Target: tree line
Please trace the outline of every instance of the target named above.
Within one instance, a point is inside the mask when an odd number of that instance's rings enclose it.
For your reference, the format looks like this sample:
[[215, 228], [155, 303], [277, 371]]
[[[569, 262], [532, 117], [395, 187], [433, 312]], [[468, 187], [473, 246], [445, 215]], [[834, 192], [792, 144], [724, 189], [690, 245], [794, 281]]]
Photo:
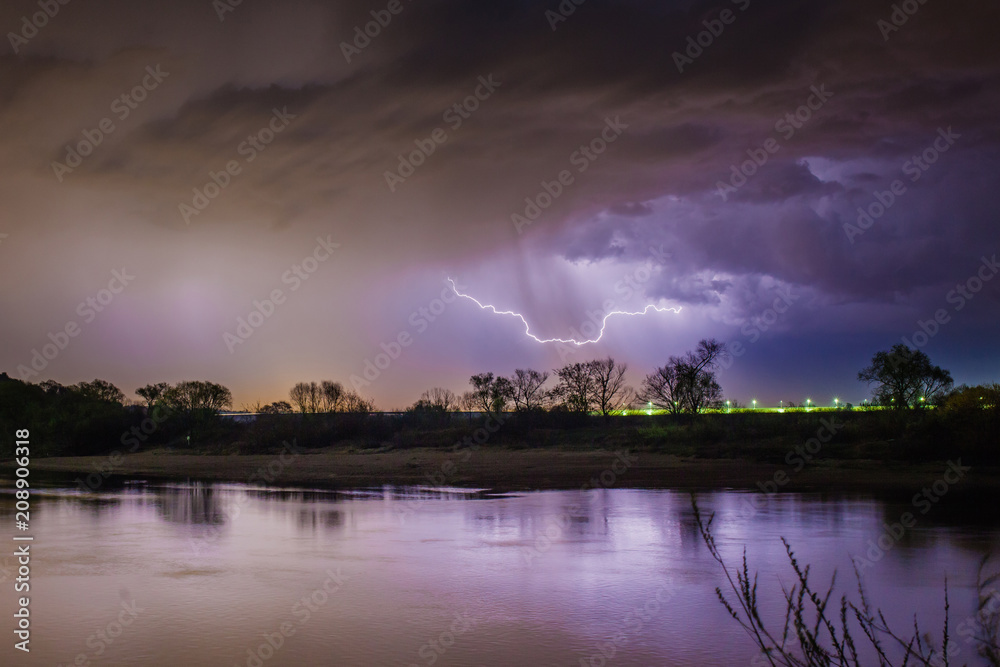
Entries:
[[[516, 369], [511, 376], [498, 376], [491, 372], [476, 374], [470, 377], [471, 389], [459, 397], [449, 390], [437, 387], [427, 391], [410, 409], [414, 411], [434, 410], [447, 412], [461, 409], [492, 414], [505, 412], [560, 411], [582, 413], [595, 412], [604, 417], [629, 409], [637, 403], [648, 403], [674, 414], [685, 412], [694, 413], [722, 406], [722, 390], [716, 379], [716, 369], [727, 353], [725, 345], [714, 339], [701, 340], [696, 349], [680, 357], [670, 356], [666, 364], [645, 377], [637, 390], [626, 383], [627, 364], [617, 361], [612, 357], [568, 364], [549, 372], [532, 369]], [[556, 381], [553, 387], [544, 388], [550, 377]]]
[[292, 387], [289, 392], [290, 401], [279, 401], [264, 405], [257, 403], [245, 406], [247, 412], [264, 414], [315, 413], [370, 413], [376, 410], [374, 401], [363, 397], [353, 390], [347, 389], [339, 382], [325, 380], [320, 382], [299, 382]]
[[[505, 412], [503, 437], [538, 444], [560, 437], [551, 433], [593, 426], [593, 415], [599, 415], [615, 429], [646, 428], [628, 437], [642, 438], [691, 424], [712, 447], [740, 443], [748, 415], [715, 421], [624, 418], [608, 422], [610, 415], [650, 403], [666, 416], [739, 406], [735, 401], [725, 401], [716, 374], [727, 351], [717, 340], [706, 339], [684, 355], [669, 357], [665, 364], [643, 377], [637, 389], [627, 385], [627, 365], [611, 357], [569, 364], [547, 371], [521, 367], [508, 376], [485, 372], [470, 376], [469, 390], [460, 395], [439, 386], [425, 391], [402, 417], [377, 414], [374, 402], [334, 381], [300, 382], [290, 388], [287, 400], [242, 406], [243, 410], [261, 415], [254, 421], [222, 419], [219, 412], [233, 407], [233, 397], [227, 386], [207, 381], [158, 382], [137, 388], [132, 401], [113, 383], [100, 379], [68, 385], [49, 380], [35, 384], [0, 375], [0, 429], [9, 432], [28, 424], [39, 433], [40, 455], [100, 453], [138, 441], [143, 447], [209, 447], [224, 453], [264, 451], [274, 443], [293, 438], [306, 447], [321, 447], [337, 442], [353, 442], [368, 446], [417, 446], [436, 441], [437, 435]], [[889, 433], [910, 433], [908, 441], [925, 438], [929, 457], [935, 442], [951, 437], [970, 445], [995, 439], [996, 420], [1000, 410], [1000, 384], [954, 387], [950, 373], [932, 363], [925, 353], [899, 345], [876, 353], [857, 378], [872, 385], [872, 403], [889, 409], [872, 414], [867, 427], [880, 438]], [[786, 416], [780, 428], [797, 428]], [[448, 413], [467, 412], [461, 421]], [[922, 413], [912, 420], [902, 412]], [[935, 411], [920, 410], [931, 405], [943, 408]]]
[[[626, 383], [627, 365], [610, 357], [565, 365], [550, 372], [533, 369], [516, 369], [509, 377], [486, 372], [470, 376], [470, 389], [461, 395], [437, 386], [426, 391], [408, 410], [447, 412], [463, 410], [486, 413], [552, 411], [598, 414], [605, 417], [645, 403], [672, 414], [692, 414], [723, 407], [723, 392], [715, 374], [728, 353], [726, 346], [716, 339], [702, 339], [695, 349], [680, 356], [670, 356], [665, 364], [644, 377], [637, 389]], [[951, 373], [931, 363], [927, 354], [899, 343], [888, 350], [875, 352], [869, 365], [859, 371], [857, 378], [872, 387], [872, 405], [902, 410], [959, 401], [982, 407], [994, 407], [1000, 403], [1000, 384], [954, 387]], [[376, 411], [375, 402], [335, 381], [328, 380], [296, 383], [289, 391], [289, 401], [244, 404], [244, 411], [262, 414], [327, 413], [369, 414]], [[233, 407], [232, 392], [223, 385], [208, 381], [184, 381], [173, 384], [163, 382], [148, 384], [135, 390], [147, 410], [160, 407], [175, 413], [191, 415], [213, 413]], [[100, 379], [65, 386], [50, 379], [34, 385], [3, 375], [0, 379], [32, 387], [46, 397], [65, 398], [67, 402], [130, 406], [125, 394], [111, 382]]]

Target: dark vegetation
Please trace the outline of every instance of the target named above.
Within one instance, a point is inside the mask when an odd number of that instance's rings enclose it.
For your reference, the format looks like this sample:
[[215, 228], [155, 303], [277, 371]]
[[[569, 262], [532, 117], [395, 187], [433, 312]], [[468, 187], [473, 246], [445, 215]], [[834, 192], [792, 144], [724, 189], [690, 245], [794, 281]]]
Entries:
[[[626, 448], [702, 458], [736, 458], [784, 465], [791, 451], [816, 437], [824, 419], [841, 427], [814, 457], [818, 459], [868, 459], [917, 463], [959, 457], [969, 465], [994, 465], [1000, 463], [996, 435], [1000, 430], [1000, 409], [983, 407], [982, 395], [995, 389], [979, 387], [957, 391], [938, 409], [904, 411], [873, 409], [775, 413], [749, 410], [703, 414], [628, 414], [606, 419], [599, 415], [556, 409], [502, 413], [503, 427], [491, 437], [488, 446], [515, 448]], [[357, 449], [451, 447], [486, 422], [484, 413], [452, 412], [421, 404], [403, 413], [335, 412], [264, 412], [249, 421], [219, 416], [214, 409], [159, 400], [149, 405], [129, 405], [55, 385], [42, 386], [0, 378], [0, 426], [6, 433], [30, 425], [36, 455], [65, 456], [142, 451], [163, 447], [213, 453], [266, 453], [287, 440], [306, 448], [341, 446]]]
[[[1000, 385], [952, 388], [950, 374], [931, 364], [924, 353], [899, 346], [876, 354], [858, 378], [873, 385], [873, 405], [853, 409], [848, 404], [836, 410], [791, 409], [781, 413], [725, 407], [714, 369], [726, 350], [720, 342], [708, 339], [687, 355], [673, 358], [645, 378], [638, 392], [625, 385], [625, 366], [610, 358], [567, 365], [551, 373], [519, 368], [510, 378], [483, 372], [470, 378], [471, 390], [459, 397], [448, 389], [432, 388], [405, 412], [379, 413], [372, 402], [335, 381], [297, 383], [289, 392], [289, 401], [243, 406], [253, 417], [219, 415], [233, 404], [228, 388], [203, 381], [152, 384], [135, 390], [141, 401], [128, 401], [118, 388], [102, 379], [66, 387], [51, 380], [34, 385], [0, 374], [0, 429], [31, 428], [35, 456], [80, 456], [167, 448], [203, 453], [269, 453], [289, 440], [304, 448], [342, 447], [358, 450], [452, 447], [488, 421], [500, 421], [504, 426], [489, 438], [489, 447], [646, 450], [685, 457], [741, 459], [787, 466], [801, 445], [812, 440], [815, 459], [892, 461], [918, 463], [962, 457], [967, 466], [1000, 464], [996, 435], [1000, 430]], [[815, 440], [824, 424], [836, 424], [833, 438]], [[660, 407], [655, 414], [636, 413], [635, 405]], [[551, 376], [556, 385], [544, 388]]]
[[792, 585], [780, 585], [785, 604], [784, 622], [779, 626], [766, 622], [759, 601], [758, 575], [750, 571], [745, 549], [740, 565], [731, 569], [720, 552], [711, 528], [715, 515], [703, 519], [696, 502], [691, 500], [698, 530], [712, 557], [723, 570], [727, 586], [715, 588], [716, 596], [731, 618], [740, 625], [760, 651], [752, 664], [776, 667], [859, 667], [863, 665], [945, 667], [970, 664], [959, 642], [970, 644], [982, 664], [1000, 667], [1000, 592], [996, 587], [1000, 580], [1000, 573], [989, 571], [990, 558], [988, 554], [981, 560], [977, 576], [978, 605], [976, 614], [956, 624], [949, 603], [947, 578], [943, 583], [942, 603], [945, 619], [939, 634], [921, 628], [919, 613], [913, 614], [913, 628], [891, 627], [881, 609], [874, 607], [868, 595], [860, 568], [854, 563], [854, 592], [838, 586], [836, 571], [828, 586], [818, 586], [810, 576], [811, 567], [797, 559], [792, 546], [782, 538], [792, 575]]

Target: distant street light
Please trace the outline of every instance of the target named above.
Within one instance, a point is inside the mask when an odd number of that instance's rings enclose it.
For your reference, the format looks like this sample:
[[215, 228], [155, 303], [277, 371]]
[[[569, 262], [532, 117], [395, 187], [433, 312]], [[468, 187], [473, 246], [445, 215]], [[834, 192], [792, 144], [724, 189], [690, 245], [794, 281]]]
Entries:
[[727, 408], [727, 412], [730, 412], [730, 409], [731, 401], [729, 400], [726, 401]]
[[756, 399], [754, 399], [752, 400], [753, 406], [753, 408], [756, 409], [756, 405], [757, 403]]

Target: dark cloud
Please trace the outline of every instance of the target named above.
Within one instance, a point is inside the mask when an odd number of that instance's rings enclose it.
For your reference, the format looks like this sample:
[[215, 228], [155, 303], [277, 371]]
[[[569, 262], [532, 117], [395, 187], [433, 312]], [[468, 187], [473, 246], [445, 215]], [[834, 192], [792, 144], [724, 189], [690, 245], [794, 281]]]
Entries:
[[[178, 324], [234, 382], [266, 394], [264, 375], [216, 354], [222, 332], [324, 234], [334, 234], [345, 250], [272, 327], [287, 336], [254, 335], [259, 361], [269, 367], [310, 370], [321, 357], [332, 376], [355, 372], [375, 344], [398, 333], [411, 311], [439, 291], [440, 275], [460, 271], [496, 299], [572, 326], [600, 287], [650, 260], [657, 272], [643, 287], [644, 297], [674, 301], [710, 323], [738, 324], [753, 318], [784, 288], [806, 296], [782, 326], [808, 327], [817, 321], [895, 336], [975, 270], [981, 254], [996, 252], [1000, 83], [1000, 42], [994, 38], [996, 8], [985, 0], [927, 3], [886, 41], [876, 23], [893, 9], [856, 0], [761, 2], [587, 1], [553, 29], [545, 13], [559, 3], [404, 0], [401, 11], [347, 63], [342, 49], [385, 3], [337, 2], [242, 3], [221, 22], [209, 2], [135, 3], [113, 0], [98, 7], [72, 2], [24, 45], [0, 44], [0, 117], [6, 136], [0, 151], [0, 193], [5, 203], [3, 262], [34, 287], [1, 299], [10, 345], [0, 364], [16, 366], [113, 266], [133, 261], [147, 270], [116, 325], [174, 331]], [[60, 182], [52, 168], [157, 63], [171, 75]], [[180, 211], [233, 159], [242, 168], [188, 225]], [[680, 72], [673, 57], [727, 9], [736, 18]], [[268, 124], [275, 108], [295, 117], [251, 163], [238, 147]], [[961, 137], [914, 181], [902, 170], [949, 126]], [[907, 190], [860, 236], [846, 229], [898, 178]], [[744, 184], [721, 196], [719, 187], [770, 139], [781, 147]], [[101, 350], [81, 341], [79, 355], [61, 359], [58, 373], [93, 375]], [[422, 145], [435, 149], [393, 192], [385, 178]], [[0, 7], [0, 28], [16, 30], [35, 3], [18, 1]], [[456, 347], [454, 330], [442, 329], [424, 344], [426, 355]], [[425, 381], [416, 377], [375, 392], [396, 400]], [[470, 98], [476, 105], [456, 128], [448, 110]], [[523, 215], [534, 201], [540, 212], [519, 234], [511, 215]], [[481, 76], [501, 83], [486, 99], [474, 100]], [[609, 119], [628, 126], [614, 141], [600, 142]], [[816, 86], [833, 93], [818, 109], [806, 107]], [[982, 323], [975, 314], [950, 329], [955, 337]], [[138, 379], [176, 362], [185, 365], [172, 351]], [[506, 365], [521, 351], [499, 347], [494, 360]], [[996, 288], [990, 285], [976, 304], [995, 304]], [[371, 313], [394, 294], [392, 312]], [[715, 330], [691, 323], [689, 338]], [[563, 170], [573, 179], [551, 194]], [[602, 149], [591, 158], [579, 158], [591, 145]], [[426, 143], [437, 128], [445, 141]], [[805, 108], [808, 120], [787, 121]], [[477, 318], [462, 328], [495, 323]]]

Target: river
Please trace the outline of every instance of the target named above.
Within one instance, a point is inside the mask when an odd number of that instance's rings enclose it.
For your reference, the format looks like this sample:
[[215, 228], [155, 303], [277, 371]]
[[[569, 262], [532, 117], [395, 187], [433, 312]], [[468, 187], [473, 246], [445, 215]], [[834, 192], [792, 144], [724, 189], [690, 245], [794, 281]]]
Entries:
[[[15, 664], [61, 665], [473, 665], [750, 665], [755, 646], [716, 599], [715, 587], [727, 585], [720, 566], [711, 558], [695, 524], [690, 493], [618, 489], [494, 495], [466, 489], [382, 488], [347, 492], [253, 488], [241, 485], [134, 481], [88, 494], [64, 485], [33, 490], [31, 520], [31, 651]], [[850, 556], [872, 558], [863, 575], [873, 600], [904, 633], [917, 611], [926, 629], [939, 636], [943, 615], [943, 583], [948, 575], [953, 628], [975, 610], [977, 565], [983, 554], [1000, 546], [1000, 531], [974, 508], [947, 508], [947, 497], [923, 514], [918, 507], [871, 498], [720, 491], [696, 494], [700, 509], [716, 515], [713, 528], [722, 553], [734, 568], [746, 546], [751, 568], [759, 571], [763, 612], [781, 625], [781, 585], [794, 583], [781, 538], [786, 538], [819, 582], [838, 570], [846, 592], [855, 589]], [[1, 655], [11, 655], [17, 560], [4, 550], [0, 604], [8, 629]], [[916, 524], [877, 544], [907, 510]], [[2, 523], [13, 527], [13, 495], [0, 496]], [[976, 660], [973, 646], [959, 638], [957, 664]]]

